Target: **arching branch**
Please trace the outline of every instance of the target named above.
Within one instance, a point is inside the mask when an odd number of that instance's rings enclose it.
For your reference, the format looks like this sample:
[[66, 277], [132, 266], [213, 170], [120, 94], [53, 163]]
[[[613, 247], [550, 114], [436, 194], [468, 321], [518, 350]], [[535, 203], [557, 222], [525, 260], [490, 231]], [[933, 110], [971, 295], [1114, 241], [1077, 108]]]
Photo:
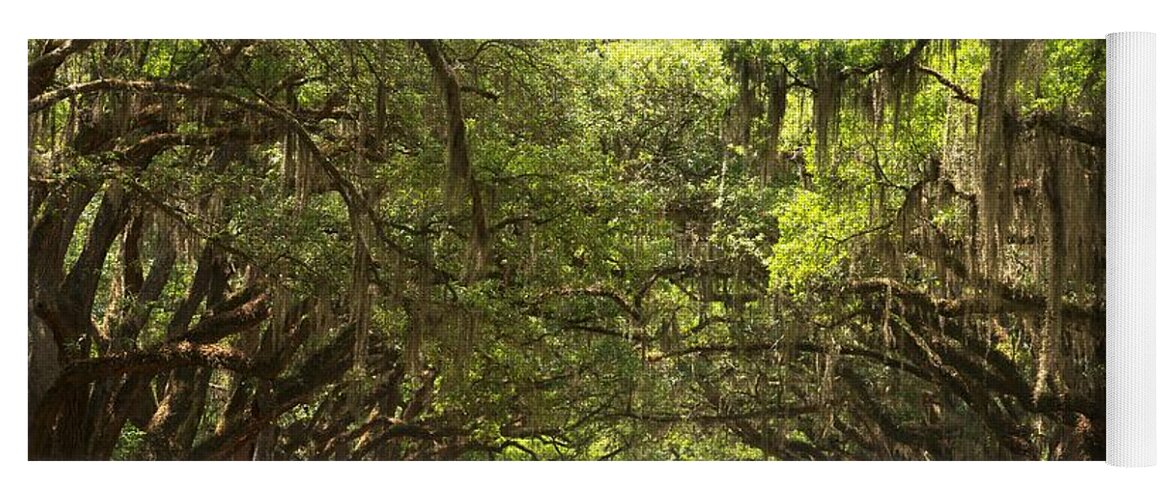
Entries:
[[216, 345], [197, 344], [185, 341], [177, 344], [164, 346], [148, 351], [134, 351], [119, 353], [76, 361], [65, 368], [58, 380], [57, 384], [83, 384], [101, 379], [131, 374], [149, 375], [184, 366], [199, 366], [228, 370], [247, 375], [260, 376], [261, 374], [255, 362], [243, 353], [230, 348]]

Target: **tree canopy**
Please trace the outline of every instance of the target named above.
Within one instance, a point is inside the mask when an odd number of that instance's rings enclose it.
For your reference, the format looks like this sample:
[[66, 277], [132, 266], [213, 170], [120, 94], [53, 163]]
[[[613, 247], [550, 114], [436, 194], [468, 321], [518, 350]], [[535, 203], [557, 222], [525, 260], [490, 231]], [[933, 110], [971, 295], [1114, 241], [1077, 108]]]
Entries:
[[1103, 459], [1105, 454], [1105, 45], [1097, 40], [32, 40], [28, 42], [28, 456], [33, 459], [569, 459], [576, 460]]

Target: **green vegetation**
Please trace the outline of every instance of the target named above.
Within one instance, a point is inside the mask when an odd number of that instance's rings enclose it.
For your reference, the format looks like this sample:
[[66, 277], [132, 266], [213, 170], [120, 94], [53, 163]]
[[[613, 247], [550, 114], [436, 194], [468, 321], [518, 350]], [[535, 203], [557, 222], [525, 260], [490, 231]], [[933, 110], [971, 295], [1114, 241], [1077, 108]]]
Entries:
[[29, 40], [29, 458], [38, 459], [722, 460], [727, 459], [1104, 459], [1105, 450], [1105, 48], [1101, 40], [599, 41], [483, 41]]

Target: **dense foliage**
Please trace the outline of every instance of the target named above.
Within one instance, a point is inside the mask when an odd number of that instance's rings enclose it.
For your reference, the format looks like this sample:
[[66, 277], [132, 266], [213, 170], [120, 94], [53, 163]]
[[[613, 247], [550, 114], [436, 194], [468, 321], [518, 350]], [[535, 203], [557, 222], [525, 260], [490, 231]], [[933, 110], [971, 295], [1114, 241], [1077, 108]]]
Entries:
[[54, 459], [1103, 459], [1105, 451], [1105, 80], [1103, 41], [874, 41], [480, 41], [30, 40], [28, 44], [29, 458]]

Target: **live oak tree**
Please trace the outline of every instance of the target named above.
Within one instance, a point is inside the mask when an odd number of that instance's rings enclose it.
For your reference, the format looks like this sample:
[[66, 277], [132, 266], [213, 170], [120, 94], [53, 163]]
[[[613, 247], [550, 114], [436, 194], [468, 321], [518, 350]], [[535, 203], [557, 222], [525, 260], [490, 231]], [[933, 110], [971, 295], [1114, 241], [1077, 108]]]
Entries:
[[28, 44], [29, 458], [44, 459], [1103, 459], [1105, 451], [1105, 45], [1097, 40], [603, 41], [30, 40]]

